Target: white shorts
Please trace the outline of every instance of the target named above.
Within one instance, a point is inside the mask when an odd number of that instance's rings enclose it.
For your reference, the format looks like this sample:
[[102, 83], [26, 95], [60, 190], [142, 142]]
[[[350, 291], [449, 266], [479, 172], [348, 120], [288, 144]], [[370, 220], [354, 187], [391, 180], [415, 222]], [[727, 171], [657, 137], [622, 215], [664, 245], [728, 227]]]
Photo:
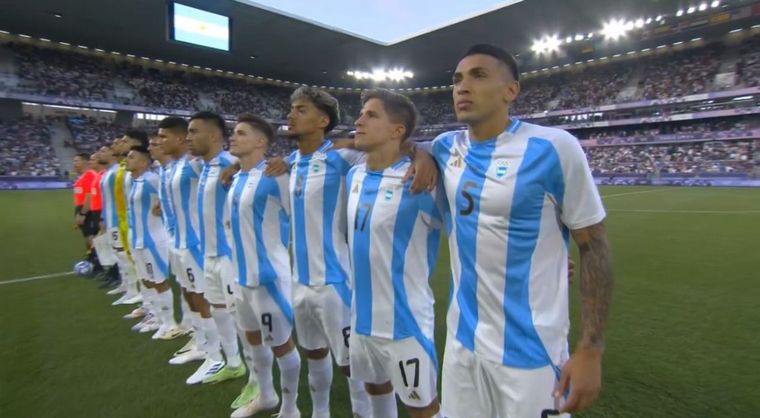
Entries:
[[[535, 369], [521, 369], [508, 367], [498, 363], [483, 359], [467, 349], [452, 335], [447, 335], [442, 377], [442, 413], [448, 418], [490, 417], [497, 418], [540, 418], [543, 410], [557, 409], [553, 395], [558, 379], [557, 371], [551, 366]], [[562, 414], [561, 417], [569, 418], [570, 414]]]
[[349, 339], [351, 331], [350, 304], [350, 290], [345, 283], [320, 286], [307, 286], [296, 282], [294, 290], [294, 307], [297, 339], [300, 346], [307, 350], [313, 350], [329, 348], [332, 352], [335, 361], [338, 366], [349, 366]]
[[292, 292], [290, 280], [280, 280], [255, 287], [247, 287], [236, 283], [236, 314], [240, 328], [245, 331], [261, 331], [262, 343], [267, 346], [277, 347], [286, 343], [291, 336], [293, 327]]
[[180, 285], [189, 292], [201, 294], [205, 292], [205, 281], [202, 268], [203, 260], [202, 254], [198, 248], [187, 248], [185, 249], [176, 249], [174, 256], [174, 264], [176, 265], [175, 274]]
[[224, 304], [231, 309], [235, 304], [235, 291], [236, 275], [231, 260], [226, 256], [217, 256], [213, 257], [206, 257], [204, 260], [204, 272], [205, 284], [204, 297], [211, 305]]
[[118, 227], [110, 228], [106, 231], [108, 235], [112, 248], [119, 250], [124, 250], [123, 242], [121, 238], [120, 231]]
[[165, 244], [157, 244], [157, 253], [147, 248], [138, 249], [134, 249], [132, 254], [137, 274], [139, 278], [155, 283], [163, 283], [167, 278], [169, 273], [168, 262], [168, 246]]
[[350, 339], [350, 361], [352, 378], [368, 383], [379, 384], [391, 382], [396, 393], [405, 405], [416, 408], [422, 408], [431, 404], [437, 397], [437, 362], [413, 336], [396, 341], [384, 338], [359, 335], [352, 335]]
[[112, 246], [109, 235], [105, 233], [98, 235], [93, 239], [93, 243], [100, 265], [108, 267], [117, 264], [118, 260], [116, 253]]

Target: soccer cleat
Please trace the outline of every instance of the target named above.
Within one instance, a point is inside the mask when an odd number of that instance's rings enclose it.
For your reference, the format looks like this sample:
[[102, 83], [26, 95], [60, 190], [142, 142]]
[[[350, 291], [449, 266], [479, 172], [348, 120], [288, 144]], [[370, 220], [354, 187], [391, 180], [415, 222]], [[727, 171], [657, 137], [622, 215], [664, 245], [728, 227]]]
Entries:
[[240, 394], [232, 403], [231, 406], [232, 409], [237, 409], [241, 407], [250, 403], [260, 395], [259, 387], [257, 383], [252, 383], [248, 382], [243, 388]]
[[312, 416], [311, 418], [328, 418], [332, 417], [330, 415], [329, 409], [328, 411], [313, 411]]
[[277, 407], [279, 400], [278, 396], [275, 393], [271, 399], [262, 399], [260, 395], [256, 397], [249, 403], [237, 409], [231, 414], [230, 418], [245, 418], [250, 417], [261, 411], [271, 410]]
[[166, 326], [162, 325], [159, 329], [151, 338], [155, 340], [162, 340], [166, 341], [175, 339], [182, 336], [182, 332], [177, 326], [171, 325]]
[[127, 319], [135, 319], [143, 317], [147, 314], [147, 310], [146, 310], [141, 306], [129, 313], [123, 316], [122, 318]]
[[120, 286], [118, 281], [117, 281], [110, 280], [105, 282], [99, 286], [100, 289], [104, 289], [108, 288], [111, 289], [106, 292], [107, 295], [114, 295], [122, 293], [126, 292], [125, 291], [125, 289], [121, 286]]
[[214, 375], [224, 368], [226, 362], [220, 361], [215, 361], [209, 358], [207, 358], [199, 368], [186, 380], [186, 384], [191, 385], [197, 384], [203, 382], [205, 379]]
[[182, 354], [174, 356], [173, 358], [169, 360], [169, 364], [174, 365], [180, 365], [195, 361], [200, 361], [206, 359], [206, 353], [197, 349], [193, 349]]
[[148, 313], [141, 321], [131, 327], [131, 331], [139, 332], [149, 321], [154, 320], [154, 316], [152, 314]]
[[159, 330], [161, 325], [157, 318], [153, 317], [144, 324], [142, 328], [140, 328], [138, 332], [142, 334], [147, 333], [153, 332]]
[[116, 306], [125, 304], [126, 301], [132, 297], [130, 296], [125, 293], [115, 301], [112, 304], [112, 306]]
[[176, 351], [173, 355], [175, 357], [188, 352], [192, 350], [196, 349], [195, 341], [195, 337], [191, 337], [185, 345]]
[[222, 382], [228, 380], [239, 378], [244, 376], [246, 372], [246, 367], [242, 364], [236, 368], [226, 365], [214, 374], [207, 377], [203, 380], [203, 384], [213, 384]]
[[135, 295], [130, 297], [126, 300], [125, 300], [123, 304], [134, 304], [141, 303], [143, 300], [142, 295], [138, 293], [138, 294]]

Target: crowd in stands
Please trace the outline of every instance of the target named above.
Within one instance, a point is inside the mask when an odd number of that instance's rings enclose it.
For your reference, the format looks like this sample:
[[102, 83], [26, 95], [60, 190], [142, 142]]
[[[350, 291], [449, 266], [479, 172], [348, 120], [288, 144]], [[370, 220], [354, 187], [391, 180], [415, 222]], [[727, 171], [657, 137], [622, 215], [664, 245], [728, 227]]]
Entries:
[[[168, 109], [196, 110], [207, 109], [231, 115], [247, 112], [257, 113], [270, 120], [282, 122], [286, 119], [292, 87], [265, 84], [245, 79], [147, 67], [121, 60], [15, 43], [0, 45], [14, 52], [19, 80], [18, 88], [23, 91], [51, 96], [101, 100]], [[724, 45], [716, 44], [675, 52], [660, 53], [634, 60], [628, 60], [522, 78], [521, 92], [510, 113], [519, 115], [561, 109], [591, 107], [624, 101], [673, 97], [721, 89], [760, 85], [760, 36], [753, 36], [739, 45], [733, 86], [720, 86], [712, 83], [721, 68]], [[729, 141], [730, 146], [689, 142], [700, 139], [740, 138], [760, 127], [756, 117], [745, 116], [712, 120], [675, 122], [600, 129], [576, 129], [573, 134], [596, 145], [623, 145], [662, 141], [683, 141], [678, 145], [588, 147], [589, 158], [597, 173], [645, 173], [683, 171], [688, 173], [708, 170], [720, 172], [749, 169], [754, 162], [749, 142]], [[3, 142], [1, 174], [28, 175], [56, 175], [60, 170], [49, 142], [49, 131], [45, 123], [26, 118], [14, 123], [0, 125], [0, 138]], [[418, 138], [432, 138], [444, 128], [429, 126], [453, 122], [455, 118], [451, 91], [415, 93], [411, 95], [420, 113]], [[66, 121], [74, 140], [66, 144], [79, 152], [91, 152], [123, 132], [125, 127], [84, 117], [75, 117]], [[361, 108], [359, 94], [337, 91], [343, 124], [351, 127]], [[281, 137], [271, 146], [270, 155], [287, 155], [295, 146], [289, 139]], [[16, 135], [21, 141], [10, 141]]]
[[644, 145], [605, 147], [587, 147], [586, 151], [589, 163], [595, 175], [605, 176], [634, 174], [645, 175], [671, 174], [676, 173], [687, 174], [750, 172], [757, 163], [754, 158], [760, 150], [752, 141], [724, 141], [716, 142], [682, 144]]
[[60, 164], [50, 143], [49, 121], [32, 119], [28, 116], [15, 121], [7, 122], [0, 121], [0, 175], [5, 176], [60, 176]]

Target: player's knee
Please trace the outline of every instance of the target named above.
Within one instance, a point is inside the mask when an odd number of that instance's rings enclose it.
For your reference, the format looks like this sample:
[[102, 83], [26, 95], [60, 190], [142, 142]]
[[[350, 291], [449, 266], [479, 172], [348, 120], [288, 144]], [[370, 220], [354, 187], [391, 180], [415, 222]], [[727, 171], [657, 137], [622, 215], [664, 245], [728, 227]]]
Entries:
[[273, 348], [273, 352], [276, 357], [282, 357], [286, 355], [295, 349], [295, 346], [291, 337], [285, 343], [279, 346]]
[[393, 387], [390, 381], [389, 382], [378, 384], [369, 383], [365, 383], [365, 388], [368, 394], [372, 396], [376, 396], [385, 395], [393, 392]]
[[319, 348], [321, 349], [309, 350], [305, 350], [306, 357], [312, 360], [320, 360], [326, 357], [330, 352], [329, 348]]

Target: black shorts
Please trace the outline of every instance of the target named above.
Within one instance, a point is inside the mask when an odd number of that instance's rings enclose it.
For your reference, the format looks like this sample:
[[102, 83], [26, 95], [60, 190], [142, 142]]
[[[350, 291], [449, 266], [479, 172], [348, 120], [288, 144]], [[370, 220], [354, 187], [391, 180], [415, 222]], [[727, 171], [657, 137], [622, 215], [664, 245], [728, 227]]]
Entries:
[[84, 237], [96, 236], [99, 233], [100, 219], [101, 214], [100, 211], [89, 211], [85, 217], [84, 223], [80, 226], [80, 230], [81, 230]]

